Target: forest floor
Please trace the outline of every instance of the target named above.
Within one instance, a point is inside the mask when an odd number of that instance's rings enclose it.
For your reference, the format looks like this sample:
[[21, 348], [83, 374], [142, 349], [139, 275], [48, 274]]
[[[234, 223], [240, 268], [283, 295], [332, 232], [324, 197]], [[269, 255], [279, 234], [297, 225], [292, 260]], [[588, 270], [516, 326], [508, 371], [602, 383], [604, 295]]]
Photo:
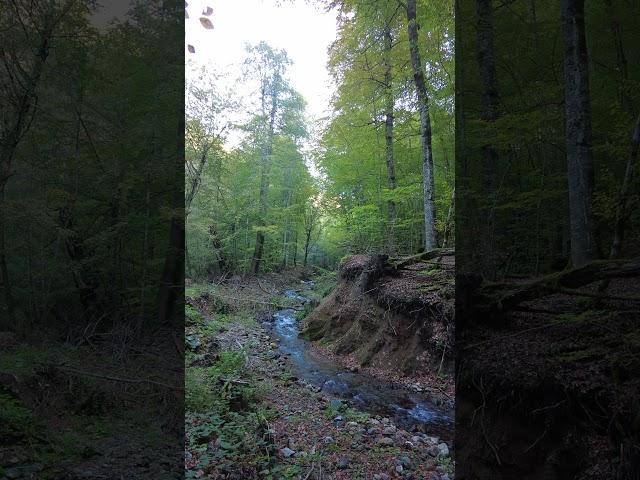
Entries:
[[[326, 274], [315, 278], [314, 289], [306, 289], [301, 279], [309, 279], [309, 273], [298, 270], [248, 279], [234, 278], [212, 285], [190, 285], [187, 289], [188, 312], [187, 341], [193, 347], [187, 354], [187, 419], [185, 449], [185, 464], [188, 478], [227, 479], [297, 479], [312, 480], [382, 479], [445, 480], [453, 477], [453, 464], [447, 444], [427, 432], [402, 430], [390, 418], [361, 411], [301, 379], [294, 376], [289, 358], [278, 350], [278, 341], [262, 321], [279, 309], [293, 305], [281, 294], [287, 289], [298, 289], [315, 304], [331, 291], [336, 277]], [[396, 388], [413, 387], [420, 379], [406, 380], [403, 385], [396, 377]], [[380, 378], [390, 378], [389, 372], [371, 370]], [[349, 358], [342, 358], [343, 366], [349, 367]], [[316, 349], [317, 354], [322, 355], [322, 349]]]
[[[463, 475], [473, 473], [482, 479], [533, 478], [572, 478], [583, 480], [610, 478], [637, 478], [637, 472], [638, 430], [640, 423], [640, 408], [637, 397], [640, 385], [640, 336], [638, 328], [639, 302], [609, 299], [597, 302], [592, 298], [559, 293], [522, 304], [531, 311], [511, 312], [500, 324], [475, 321], [464, 329], [458, 345], [467, 358], [473, 358], [473, 371], [468, 367], [461, 384], [474, 386], [457, 392], [458, 433], [471, 440], [457, 451], [466, 469]], [[639, 287], [637, 280], [612, 280], [608, 290], [609, 296], [633, 298]], [[597, 294], [598, 282], [581, 289], [587, 293]], [[485, 423], [482, 431], [474, 427], [473, 419]]]
[[[0, 479], [76, 480], [87, 479], [156, 478], [181, 479], [180, 452], [176, 448], [177, 439], [181, 437], [181, 403], [182, 391], [146, 382], [145, 379], [167, 382], [177, 385], [181, 375], [171, 371], [166, 349], [176, 350], [171, 339], [167, 346], [154, 346], [143, 341], [128, 352], [113, 350], [124, 347], [122, 343], [80, 346], [62, 342], [14, 343], [2, 345], [0, 352]], [[164, 425], [157, 424], [160, 417]]]

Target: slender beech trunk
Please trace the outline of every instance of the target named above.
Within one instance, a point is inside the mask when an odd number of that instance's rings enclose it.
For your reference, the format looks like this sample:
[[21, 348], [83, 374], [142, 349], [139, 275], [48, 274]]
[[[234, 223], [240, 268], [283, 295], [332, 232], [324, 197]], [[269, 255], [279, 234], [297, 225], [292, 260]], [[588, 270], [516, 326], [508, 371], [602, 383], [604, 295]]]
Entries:
[[5, 68], [14, 72], [9, 71], [9, 75], [20, 77], [20, 83], [23, 87], [23, 91], [17, 93], [15, 113], [11, 119], [11, 112], [3, 112], [3, 116], [8, 120], [7, 124], [3, 124], [0, 133], [0, 142], [2, 146], [0, 152], [0, 286], [3, 290], [6, 307], [6, 315], [3, 315], [7, 326], [13, 327], [15, 316], [15, 305], [8, 271], [6, 245], [6, 209], [5, 200], [7, 183], [12, 174], [12, 165], [19, 143], [29, 127], [31, 117], [34, 112], [36, 90], [43, 72], [44, 66], [48, 58], [50, 45], [56, 26], [73, 5], [73, 1], [68, 1], [57, 17], [53, 10], [46, 13], [43, 20], [44, 27], [41, 34], [38, 49], [32, 66], [29, 72], [25, 71], [19, 64], [11, 65], [6, 59], [15, 60], [9, 55], [1, 54], [5, 61]]
[[[265, 227], [268, 210], [268, 200], [269, 180], [275, 126], [275, 120], [278, 106], [277, 97], [277, 91], [271, 92], [271, 107], [269, 115], [269, 123], [265, 148], [262, 155], [260, 189], [259, 193], [260, 217], [258, 223], [258, 227]], [[263, 230], [259, 228], [256, 234], [256, 242], [250, 270], [255, 274], [259, 273], [260, 264], [262, 259], [264, 247], [265, 235]]]
[[[174, 212], [172, 216], [169, 233], [169, 244], [166, 255], [157, 298], [158, 318], [160, 324], [165, 324], [171, 321], [176, 303], [184, 293], [184, 266], [185, 242], [184, 219], [184, 182], [176, 182], [174, 189]], [[182, 115], [178, 123], [177, 148], [175, 166], [177, 175], [184, 167], [184, 118]]]
[[416, 18], [416, 0], [408, 0], [407, 5], [408, 33], [412, 68], [418, 99], [420, 118], [420, 133], [423, 156], [422, 162], [423, 170], [423, 194], [424, 222], [425, 226], [424, 237], [425, 242], [424, 246], [427, 251], [437, 248], [437, 240], [435, 226], [436, 211], [435, 206], [435, 192], [431, 125], [429, 114], [429, 100], [423, 66], [420, 58], [418, 32], [419, 28]]
[[[495, 60], [494, 37], [494, 21], [492, 0], [477, 0], [478, 32], [478, 58], [482, 88], [481, 103], [481, 118], [484, 122], [494, 123], [498, 116], [498, 93]], [[495, 168], [497, 153], [491, 143], [487, 143], [482, 146], [483, 187], [486, 194], [493, 196], [495, 187]]]
[[571, 244], [571, 258], [574, 267], [578, 268], [597, 258], [597, 254], [592, 207], [594, 183], [593, 163], [591, 147], [592, 136], [591, 127], [591, 111], [589, 85], [588, 58], [586, 42], [584, 16], [584, 0], [562, 0], [563, 33], [565, 46], [564, 63], [565, 97], [565, 133], [567, 157], [567, 168], [569, 199], [569, 217]]
[[610, 20], [610, 26], [616, 53], [618, 80], [618, 89], [619, 101], [623, 109], [628, 113], [633, 114], [633, 104], [632, 100], [629, 96], [627, 87], [628, 77], [628, 64], [623, 46], [622, 33], [619, 20], [614, 7], [612, 0], [604, 0]]
[[[394, 108], [393, 81], [391, 59], [391, 53], [393, 42], [390, 23], [385, 23], [383, 35], [384, 37], [384, 92], [385, 103], [384, 107], [385, 117], [385, 147], [388, 184], [389, 189], [393, 191], [397, 187], [393, 143], [394, 117]], [[394, 200], [388, 200], [388, 213], [391, 229], [389, 241], [391, 249], [395, 248], [395, 225], [397, 217], [396, 204]]]
[[621, 253], [626, 221], [628, 216], [628, 205], [629, 201], [630, 187], [634, 178], [635, 167], [640, 146], [640, 114], [636, 120], [633, 130], [631, 141], [630, 151], [627, 160], [624, 177], [620, 190], [616, 212], [616, 216], [614, 228], [614, 237], [610, 252], [610, 258], [614, 259], [619, 257]]

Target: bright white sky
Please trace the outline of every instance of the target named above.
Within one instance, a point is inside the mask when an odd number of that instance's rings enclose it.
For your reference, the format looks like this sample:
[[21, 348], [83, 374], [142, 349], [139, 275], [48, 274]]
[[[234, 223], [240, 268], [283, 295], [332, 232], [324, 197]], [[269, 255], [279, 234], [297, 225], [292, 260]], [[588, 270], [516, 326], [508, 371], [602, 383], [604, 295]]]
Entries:
[[[222, 89], [229, 86], [245, 97], [251, 95], [249, 87], [236, 82], [241, 74], [241, 64], [246, 56], [245, 44], [255, 44], [263, 40], [275, 48], [284, 48], [293, 62], [289, 69], [288, 76], [293, 87], [302, 94], [307, 102], [307, 116], [309, 120], [319, 119], [327, 115], [333, 87], [325, 66], [328, 58], [327, 49], [336, 37], [336, 11], [328, 12], [304, 0], [209, 0], [188, 0], [185, 43], [195, 46], [195, 55], [186, 51], [187, 62], [193, 61], [199, 65], [212, 65], [217, 72], [228, 72], [228, 77], [222, 81]], [[205, 29], [199, 21], [202, 12], [208, 5], [214, 10], [209, 18], [214, 26], [213, 30]], [[231, 144], [237, 139], [229, 138]], [[187, 67], [187, 77], [191, 73]]]

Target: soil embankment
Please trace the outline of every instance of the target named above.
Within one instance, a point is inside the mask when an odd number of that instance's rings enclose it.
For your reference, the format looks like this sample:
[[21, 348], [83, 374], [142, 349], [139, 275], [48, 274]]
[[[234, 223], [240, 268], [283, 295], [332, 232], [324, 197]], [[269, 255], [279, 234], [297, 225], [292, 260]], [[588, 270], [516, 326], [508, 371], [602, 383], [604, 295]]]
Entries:
[[454, 255], [447, 251], [438, 256], [424, 259], [420, 257], [396, 261], [380, 256], [355, 255], [346, 260], [340, 268], [337, 287], [303, 322], [302, 336], [317, 343], [317, 348], [355, 369], [365, 369], [377, 376], [388, 376], [419, 390], [434, 388], [451, 396], [453, 392], [452, 382], [448, 379], [453, 369], [452, 345], [454, 334]]

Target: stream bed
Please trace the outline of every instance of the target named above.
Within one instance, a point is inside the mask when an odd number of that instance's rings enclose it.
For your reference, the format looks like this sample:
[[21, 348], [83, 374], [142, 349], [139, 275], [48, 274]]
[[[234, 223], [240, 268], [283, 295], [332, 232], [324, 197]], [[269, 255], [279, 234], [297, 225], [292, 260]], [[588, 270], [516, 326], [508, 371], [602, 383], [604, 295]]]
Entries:
[[[409, 431], [422, 424], [425, 433], [437, 436], [451, 444], [453, 440], [454, 418], [453, 409], [436, 401], [425, 394], [405, 390], [362, 373], [352, 372], [333, 362], [319, 357], [312, 352], [307, 341], [299, 337], [298, 324], [296, 310], [292, 308], [277, 311], [268, 323], [272, 332], [279, 340], [279, 349], [282, 354], [288, 356], [293, 367], [293, 374], [311, 384], [320, 388], [325, 392], [342, 400], [360, 410], [373, 414], [386, 416], [392, 419], [396, 425]], [[296, 290], [290, 289], [284, 292], [285, 296], [302, 304], [309, 301]]]

